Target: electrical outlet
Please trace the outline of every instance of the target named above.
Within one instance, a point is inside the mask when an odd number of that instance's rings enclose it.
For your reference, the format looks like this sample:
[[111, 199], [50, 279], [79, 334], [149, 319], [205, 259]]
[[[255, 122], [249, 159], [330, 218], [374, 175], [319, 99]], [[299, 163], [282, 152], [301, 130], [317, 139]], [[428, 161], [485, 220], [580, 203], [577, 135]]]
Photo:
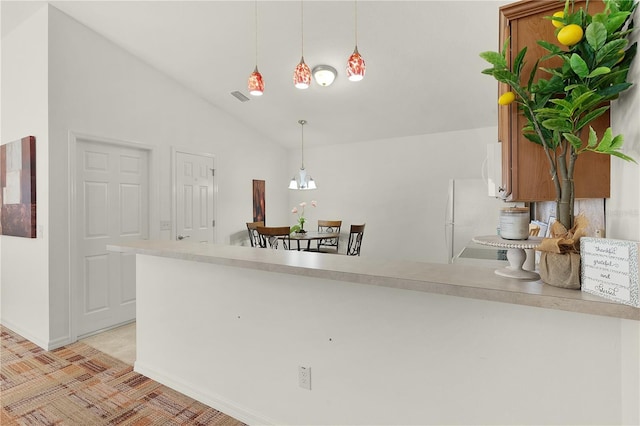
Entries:
[[160, 230], [163, 231], [169, 231], [172, 229], [171, 222], [172, 221], [160, 221]]
[[298, 370], [299, 386], [304, 389], [311, 390], [311, 367], [298, 366]]

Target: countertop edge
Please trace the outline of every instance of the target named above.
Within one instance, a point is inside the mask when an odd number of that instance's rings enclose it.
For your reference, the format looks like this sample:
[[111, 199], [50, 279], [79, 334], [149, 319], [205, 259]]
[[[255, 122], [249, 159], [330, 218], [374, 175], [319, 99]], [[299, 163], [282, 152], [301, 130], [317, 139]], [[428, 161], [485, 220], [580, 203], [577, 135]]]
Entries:
[[501, 277], [493, 273], [493, 268], [477, 266], [438, 264], [361, 258], [339, 255], [258, 249], [247, 247], [165, 241], [140, 240], [107, 245], [107, 251], [132, 253], [170, 258], [304, 276], [415, 291], [565, 311], [640, 321], [640, 308], [613, 302], [603, 298], [576, 290], [569, 290], [552, 287], [540, 282], [530, 282]]

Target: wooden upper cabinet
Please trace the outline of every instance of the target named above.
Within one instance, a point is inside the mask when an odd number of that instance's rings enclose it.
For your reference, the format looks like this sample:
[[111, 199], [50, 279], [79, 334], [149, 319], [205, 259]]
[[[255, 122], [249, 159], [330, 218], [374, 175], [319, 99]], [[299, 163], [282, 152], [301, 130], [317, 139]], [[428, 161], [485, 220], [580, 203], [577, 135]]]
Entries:
[[[502, 173], [503, 187], [509, 201], [555, 201], [556, 195], [549, 171], [549, 164], [542, 147], [526, 139], [522, 134], [522, 129], [526, 123], [524, 116], [519, 112], [517, 104], [513, 103], [507, 107], [499, 107], [498, 120], [498, 134], [502, 147]], [[524, 46], [528, 47], [523, 70], [521, 84], [525, 85], [536, 60], [548, 52], [537, 44], [537, 40], [545, 40], [558, 44], [554, 32], [555, 28], [550, 21], [543, 18], [564, 9], [564, 1], [524, 0], [500, 7], [500, 50], [508, 37], [511, 45], [507, 48], [507, 62], [511, 64], [516, 55]], [[574, 173], [576, 198], [608, 198], [610, 194], [610, 156], [588, 152], [578, 156]], [[611, 125], [608, 111], [591, 124], [601, 138], [605, 129]], [[593, 14], [604, 10], [604, 2], [591, 0], [589, 4], [589, 13]], [[508, 85], [500, 84], [499, 95], [509, 90]], [[539, 65], [546, 67], [560, 66], [547, 61]], [[538, 70], [537, 75], [548, 79], [550, 75]], [[576, 1], [576, 7], [585, 7], [585, 1]], [[583, 141], [588, 135], [588, 131], [583, 131]]]

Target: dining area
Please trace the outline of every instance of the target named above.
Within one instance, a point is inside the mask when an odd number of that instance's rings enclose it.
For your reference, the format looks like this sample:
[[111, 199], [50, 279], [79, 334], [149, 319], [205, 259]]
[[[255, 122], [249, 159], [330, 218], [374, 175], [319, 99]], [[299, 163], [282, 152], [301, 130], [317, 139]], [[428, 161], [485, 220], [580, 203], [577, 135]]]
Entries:
[[365, 224], [351, 224], [349, 228], [346, 247], [340, 245], [341, 236], [343, 241], [342, 230], [342, 220], [318, 220], [316, 230], [306, 230], [298, 225], [291, 226], [265, 226], [264, 221], [248, 222], [246, 224], [250, 245], [255, 248], [304, 251], [327, 254], [335, 254], [351, 256], [360, 256]]

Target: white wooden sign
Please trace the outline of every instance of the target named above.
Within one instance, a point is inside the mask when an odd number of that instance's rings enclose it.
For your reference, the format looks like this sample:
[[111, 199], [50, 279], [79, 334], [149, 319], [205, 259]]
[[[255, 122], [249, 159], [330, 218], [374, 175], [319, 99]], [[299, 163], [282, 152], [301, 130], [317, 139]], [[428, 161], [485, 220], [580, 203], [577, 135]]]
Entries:
[[613, 301], [633, 306], [640, 307], [639, 296], [639, 282], [638, 277], [639, 251], [640, 243], [631, 241], [600, 238], [583, 237], [580, 241], [581, 245], [581, 283], [582, 291], [600, 296]]

